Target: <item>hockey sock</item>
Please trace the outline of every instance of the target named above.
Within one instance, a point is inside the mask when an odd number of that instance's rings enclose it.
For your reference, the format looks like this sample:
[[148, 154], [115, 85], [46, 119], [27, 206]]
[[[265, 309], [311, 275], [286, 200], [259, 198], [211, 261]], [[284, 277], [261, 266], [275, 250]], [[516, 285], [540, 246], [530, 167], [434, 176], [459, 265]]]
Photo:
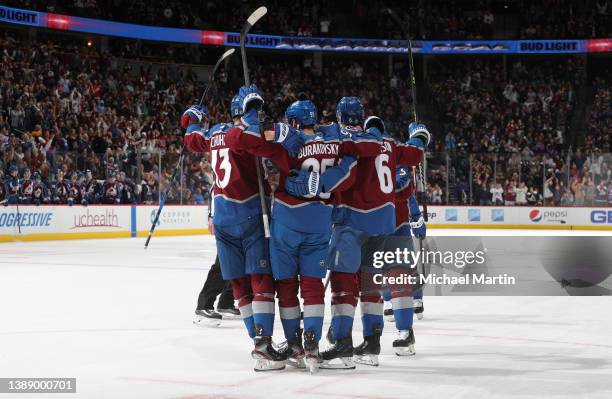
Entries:
[[363, 336], [366, 337], [374, 334], [374, 328], [378, 325], [381, 330], [381, 332], [384, 325], [383, 312], [383, 304], [382, 297], [380, 293], [381, 289], [380, 285], [375, 284], [374, 274], [362, 272], [359, 277], [360, 282], [361, 296], [360, 294], [363, 331]]
[[263, 336], [273, 336], [273, 329], [275, 310], [274, 287], [274, 282], [272, 276], [268, 274], [251, 274], [251, 281], [253, 292], [253, 301], [252, 305], [253, 313], [253, 320], [255, 325], [261, 326]]
[[422, 300], [423, 296], [423, 290], [422, 288], [416, 292], [414, 296], [414, 299], [418, 299]]
[[324, 286], [322, 280], [319, 278], [300, 276], [300, 285], [301, 295], [303, 299], [304, 307], [304, 331], [312, 330], [315, 334], [315, 338], [318, 342], [321, 338], [324, 314]]
[[[391, 294], [391, 299], [396, 327], [398, 331], [403, 331], [411, 329], [413, 324], [413, 318], [414, 314], [413, 307], [413, 288], [411, 285], [403, 283], [389, 285], [389, 289]], [[389, 277], [399, 277], [403, 274], [407, 273], [406, 269], [397, 267], [385, 271], [385, 275]]]
[[413, 309], [413, 298], [404, 292], [392, 292], [392, 299], [391, 299], [396, 327], [398, 331], [402, 331], [411, 329], [413, 325], [413, 318], [414, 314]]
[[331, 272], [330, 278], [332, 293], [332, 302], [331, 306], [332, 316], [332, 339], [337, 340], [345, 338], [351, 335], [355, 310], [357, 303], [359, 288], [358, 277], [358, 273]]
[[290, 278], [276, 281], [277, 294], [279, 301], [279, 311], [284, 332], [286, 340], [292, 340], [295, 336], [295, 332], [300, 328], [300, 309], [298, 297], [298, 292], [299, 284], [297, 276]]
[[253, 296], [251, 285], [251, 280], [249, 276], [244, 276], [240, 278], [230, 280], [233, 292], [233, 296], [237, 300], [240, 313], [248, 333], [251, 338], [254, 338], [254, 322], [252, 306]]
[[[371, 292], [362, 292], [360, 297], [361, 303], [362, 320], [363, 328], [363, 336], [366, 337], [374, 334], [374, 327], [378, 325], [382, 331], [384, 325], [383, 312], [383, 303], [382, 298], [379, 293], [370, 291]], [[394, 314], [395, 316], [395, 309]]]

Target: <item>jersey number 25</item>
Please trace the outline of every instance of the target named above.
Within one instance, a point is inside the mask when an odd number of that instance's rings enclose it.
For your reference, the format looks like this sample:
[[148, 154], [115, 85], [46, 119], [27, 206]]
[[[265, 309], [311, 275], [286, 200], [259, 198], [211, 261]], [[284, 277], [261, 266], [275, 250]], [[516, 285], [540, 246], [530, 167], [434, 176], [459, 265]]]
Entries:
[[[312, 172], [317, 172], [321, 173], [325, 172], [326, 168], [334, 165], [335, 159], [331, 158], [325, 158], [320, 160], [320, 162], [315, 158], [308, 158], [302, 162], [302, 170], [309, 170]], [[323, 193], [323, 192], [318, 195], [320, 199], [329, 199], [332, 193]], [[313, 198], [313, 195], [306, 195], [303, 197], [309, 198]]]

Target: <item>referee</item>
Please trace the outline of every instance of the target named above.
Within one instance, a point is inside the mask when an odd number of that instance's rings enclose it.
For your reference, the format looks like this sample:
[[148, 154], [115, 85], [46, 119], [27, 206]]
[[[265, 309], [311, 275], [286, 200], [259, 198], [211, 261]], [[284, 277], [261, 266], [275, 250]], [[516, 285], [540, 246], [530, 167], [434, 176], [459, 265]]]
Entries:
[[[193, 322], [194, 324], [201, 325], [205, 324], [218, 326], [223, 318], [236, 318], [240, 315], [239, 310], [235, 308], [232, 290], [230, 283], [223, 280], [218, 255], [217, 255], [214, 263], [211, 267], [209, 271], [203, 287], [198, 297], [197, 305]], [[213, 233], [212, 215], [212, 186], [209, 192], [209, 209], [208, 218], [210, 231]], [[219, 296], [216, 311], [214, 306], [217, 296]]]

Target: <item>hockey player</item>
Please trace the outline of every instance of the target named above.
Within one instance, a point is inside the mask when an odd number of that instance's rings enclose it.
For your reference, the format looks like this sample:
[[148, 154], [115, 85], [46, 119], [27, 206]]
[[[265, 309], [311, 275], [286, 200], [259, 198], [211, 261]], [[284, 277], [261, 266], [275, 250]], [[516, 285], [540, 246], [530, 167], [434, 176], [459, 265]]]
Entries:
[[8, 205], [6, 197], [6, 190], [4, 182], [4, 174], [2, 170], [0, 168], [0, 204], [6, 206]]
[[43, 204], [41, 203], [47, 204], [50, 202], [49, 193], [46, 184], [42, 180], [41, 176], [39, 172], [34, 172], [34, 180], [32, 193], [31, 198], [31, 203], [38, 205]]
[[[289, 363], [297, 367], [308, 366], [311, 372], [317, 370], [319, 363], [319, 341], [321, 337], [324, 312], [324, 287], [322, 281], [327, 269], [327, 253], [330, 236], [332, 210], [331, 193], [335, 187], [328, 185], [329, 189], [317, 196], [295, 197], [285, 192], [285, 182], [292, 170], [321, 171], [338, 163], [341, 145], [338, 126], [315, 127], [317, 120], [317, 109], [310, 100], [302, 99], [291, 104], [287, 109], [285, 115], [286, 124], [274, 124], [274, 128], [265, 132], [267, 138], [281, 144], [285, 149], [263, 145], [264, 150], [250, 149], [260, 155], [269, 157], [278, 167], [280, 174], [278, 189], [274, 193], [270, 249], [273, 274], [276, 282], [281, 320], [287, 342], [283, 349]], [[301, 311], [298, 296], [298, 289], [304, 301], [303, 318], [304, 330], [303, 344], [300, 323]], [[356, 160], [348, 157], [339, 168], [345, 168]], [[338, 187], [340, 182], [336, 181], [334, 186]], [[349, 170], [344, 170], [343, 177]]]
[[20, 203], [25, 204], [31, 204], [32, 199], [32, 195], [34, 183], [31, 177], [31, 172], [29, 168], [26, 168], [24, 171], [20, 191]]
[[61, 169], [56, 172], [56, 179], [52, 187], [52, 196], [54, 204], [66, 204], [68, 196], [69, 188], [64, 178], [64, 173]]
[[[414, 195], [415, 184], [410, 178], [408, 168], [397, 166], [396, 173], [395, 205], [396, 213], [396, 228], [393, 239], [387, 239], [387, 251], [394, 251], [398, 249], [406, 249], [412, 253], [414, 249], [411, 233], [420, 238], [425, 238], [425, 224]], [[384, 299], [392, 304], [391, 312], [393, 316], [398, 333], [398, 337], [393, 343], [394, 352], [399, 356], [409, 356], [415, 354], [414, 348], [413, 317], [414, 293], [415, 287], [404, 284], [396, 284], [384, 288]], [[417, 265], [399, 265], [384, 271], [386, 275], [395, 276], [402, 274], [415, 274]]]
[[69, 190], [67, 202], [69, 206], [71, 206], [76, 203], [81, 203], [82, 199], [82, 192], [83, 188], [81, 183], [79, 181], [81, 173], [74, 171], [71, 175], [70, 179], [70, 183], [68, 184]]
[[[198, 297], [193, 323], [197, 325], [205, 325], [220, 326], [222, 318], [234, 318], [241, 315], [239, 310], [235, 308], [231, 284], [227, 281], [224, 281], [221, 272], [219, 257], [217, 254], [214, 264], [211, 267], [208, 273], [203, 287]], [[212, 193], [213, 187], [211, 186], [208, 197], [208, 221], [210, 233], [214, 235], [214, 226], [212, 220], [213, 208]], [[214, 309], [214, 303], [218, 296], [218, 303], [217, 310]], [[239, 111], [237, 115], [242, 114]]]
[[[370, 116], [365, 130], [360, 126], [364, 121], [364, 109], [357, 98], [345, 97], [338, 103], [337, 118], [343, 128], [343, 146], [347, 141], [356, 146], [376, 145], [376, 151], [373, 155], [364, 150], [356, 166], [351, 171], [350, 187], [341, 193], [334, 214], [334, 225], [329, 249], [330, 275], [332, 290], [332, 316], [331, 333], [332, 347], [320, 354], [323, 360], [322, 368], [354, 368], [353, 353], [358, 362], [377, 366], [383, 322], [382, 300], [379, 289], [373, 282], [369, 273], [362, 273], [360, 286], [360, 268], [372, 268], [372, 253], [385, 250], [385, 236], [395, 231], [394, 188], [396, 163], [414, 166], [421, 162], [424, 148], [429, 142], [429, 134], [423, 125], [414, 126], [410, 141], [406, 144], [398, 144], [392, 138], [383, 136], [384, 126], [379, 118]], [[316, 172], [300, 172], [294, 177], [290, 177], [286, 185], [289, 192], [299, 195], [305, 190], [311, 194], [318, 194], [322, 189], [319, 183], [323, 178]], [[357, 298], [361, 299], [364, 342], [353, 350], [351, 333]], [[341, 364], [333, 364], [332, 360], [340, 358]], [[335, 173], [334, 167], [325, 173]], [[293, 184], [301, 189], [292, 189]]]
[[120, 195], [119, 188], [116, 181], [116, 172], [112, 171], [108, 174], [107, 180], [103, 186], [102, 198], [103, 196], [103, 203], [108, 204], [120, 204]]
[[241, 88], [237, 98], [232, 101], [240, 106], [241, 117], [235, 114], [233, 124], [220, 123], [207, 130], [208, 120], [207, 109], [196, 104], [184, 112], [180, 123], [186, 130], [184, 141], [186, 148], [195, 153], [211, 152], [212, 165], [215, 182], [214, 193], [214, 231], [223, 278], [231, 282], [234, 296], [237, 300], [240, 312], [249, 335], [255, 341], [252, 356], [256, 360], [255, 371], [279, 370], [285, 367], [284, 356], [275, 349], [272, 343], [275, 303], [274, 296], [275, 292], [261, 216], [262, 212], [259, 195], [256, 169], [261, 167], [253, 155], [245, 151], [255, 141], [260, 141], [260, 123], [257, 110], [263, 105], [263, 99], [255, 86]]
[[83, 193], [82, 204], [83, 205], [93, 204], [98, 202], [99, 190], [99, 185], [97, 181], [93, 178], [91, 170], [87, 170], [86, 173]]
[[18, 203], [19, 199], [21, 182], [18, 176], [18, 167], [12, 164], [9, 168], [9, 174], [5, 177], [5, 181], [3, 183], [5, 188], [7, 204], [14, 204]]

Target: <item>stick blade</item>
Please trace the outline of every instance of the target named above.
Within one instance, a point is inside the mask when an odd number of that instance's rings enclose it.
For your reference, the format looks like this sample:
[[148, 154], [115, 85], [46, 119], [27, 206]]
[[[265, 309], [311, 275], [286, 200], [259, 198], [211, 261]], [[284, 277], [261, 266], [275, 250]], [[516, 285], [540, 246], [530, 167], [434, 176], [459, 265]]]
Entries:
[[252, 26], [267, 13], [268, 9], [264, 6], [261, 6], [252, 13], [247, 19], [247, 21], [248, 25]]
[[232, 55], [235, 51], [235, 50], [236, 49], [233, 48], [229, 49], [225, 52], [222, 55], [220, 59], [221, 61]]

